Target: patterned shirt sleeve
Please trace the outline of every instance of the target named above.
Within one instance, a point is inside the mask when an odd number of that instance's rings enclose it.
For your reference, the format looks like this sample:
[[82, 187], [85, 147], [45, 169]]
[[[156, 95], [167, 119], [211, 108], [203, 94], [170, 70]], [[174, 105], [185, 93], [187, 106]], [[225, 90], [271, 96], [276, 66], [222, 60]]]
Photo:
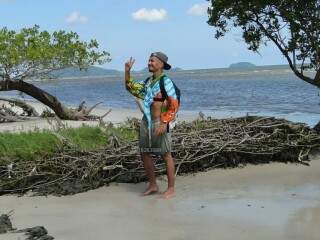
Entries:
[[165, 83], [164, 81], [165, 89], [166, 91], [168, 96], [162, 109], [161, 120], [161, 122], [169, 123], [171, 120], [174, 120], [179, 109], [179, 106], [177, 97], [174, 86], [172, 82], [169, 78], [165, 78]]
[[133, 81], [134, 80], [130, 77], [131, 78], [127, 81], [125, 81], [126, 86], [126, 90], [130, 93], [136, 97], [140, 99], [144, 99], [145, 93], [145, 82], [144, 80], [140, 82], [137, 83]]

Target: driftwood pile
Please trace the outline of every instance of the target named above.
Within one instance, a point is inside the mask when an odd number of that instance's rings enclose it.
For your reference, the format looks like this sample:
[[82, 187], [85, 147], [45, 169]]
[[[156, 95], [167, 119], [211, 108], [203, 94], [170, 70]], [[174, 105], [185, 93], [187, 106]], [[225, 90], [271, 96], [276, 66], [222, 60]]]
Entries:
[[[6, 98], [4, 98], [0, 97], [0, 123], [9, 122], [19, 122], [23, 121], [28, 117], [35, 116], [33, 117], [38, 117], [40, 116], [38, 112], [32, 106], [25, 102], [20, 100], [11, 98], [12, 99]], [[15, 110], [14, 107], [19, 107], [22, 111], [22, 113], [19, 113], [19, 111]]]
[[[60, 118], [56, 114], [52, 112], [49, 107], [39, 114], [36, 109], [25, 101], [13, 98], [4, 98], [0, 97], [0, 123], [15, 122], [22, 122], [34, 117], [40, 117], [48, 119], [52, 118], [56, 120], [59, 125], [63, 125]], [[77, 108], [70, 108], [65, 106], [61, 107], [70, 115], [66, 116], [65, 120], [84, 120], [82, 121], [98, 120], [101, 124], [105, 124], [103, 118], [111, 112], [111, 109], [103, 115], [99, 116], [92, 114], [92, 110], [102, 103], [102, 102], [97, 103], [91, 107], [87, 107], [84, 100]]]
[[[197, 121], [190, 123], [179, 123], [173, 131], [173, 149], [172, 153], [176, 163], [176, 175], [194, 173], [210, 169], [243, 166], [248, 163], [255, 164], [268, 163], [272, 161], [283, 162], [296, 162], [308, 165], [308, 156], [311, 151], [318, 151], [320, 147], [320, 134], [302, 123], [294, 123], [286, 120], [269, 117], [262, 117], [246, 116], [248, 117]], [[25, 162], [0, 172], [1, 183], [0, 188], [0, 193], [24, 193], [29, 190], [42, 194], [66, 195], [81, 192], [114, 182], [136, 183], [147, 180], [143, 166], [140, 160], [137, 142], [125, 142], [114, 135], [106, 132], [109, 136], [110, 142], [108, 148], [93, 152], [87, 152], [75, 148], [72, 143], [66, 144], [64, 149], [54, 157], [33, 162]], [[165, 174], [165, 163], [158, 157], [154, 157], [157, 177]], [[137, 120], [130, 119], [129, 123], [133, 131], [137, 131], [139, 124]]]

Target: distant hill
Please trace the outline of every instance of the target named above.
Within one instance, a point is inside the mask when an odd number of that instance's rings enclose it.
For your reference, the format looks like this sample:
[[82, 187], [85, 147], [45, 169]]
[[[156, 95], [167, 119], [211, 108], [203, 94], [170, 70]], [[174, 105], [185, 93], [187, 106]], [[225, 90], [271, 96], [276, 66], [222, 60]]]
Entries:
[[255, 67], [255, 65], [249, 62], [237, 62], [239, 63], [234, 63], [229, 66], [229, 68], [246, 68]]
[[[110, 69], [101, 68], [101, 67], [90, 66], [87, 71], [80, 71], [79, 69], [75, 68], [68, 68], [60, 70], [54, 71], [52, 75], [57, 78], [72, 78], [91, 77], [110, 76], [114, 76], [123, 75], [123, 71], [121, 71]], [[132, 73], [144, 73], [149, 72], [148, 68], [147, 67], [139, 71], [132, 71]], [[180, 68], [172, 68], [170, 71], [178, 72], [179, 71], [184, 71]]]
[[60, 78], [82, 77], [98, 76], [117, 75], [122, 74], [122, 72], [117, 70], [115, 70], [105, 69], [100, 67], [90, 66], [87, 71], [81, 71], [77, 68], [68, 68], [60, 70], [54, 71], [53, 74], [55, 77]]

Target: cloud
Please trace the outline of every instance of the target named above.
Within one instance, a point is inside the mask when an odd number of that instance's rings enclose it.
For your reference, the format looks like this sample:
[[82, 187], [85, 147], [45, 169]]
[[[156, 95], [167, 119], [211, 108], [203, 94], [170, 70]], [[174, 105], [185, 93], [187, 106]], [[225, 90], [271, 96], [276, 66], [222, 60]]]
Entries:
[[133, 13], [132, 12], [132, 17], [136, 20], [140, 21], [155, 22], [164, 20], [167, 15], [167, 12], [163, 9], [151, 9], [143, 8], [139, 10]]
[[190, 15], [195, 15], [199, 16], [201, 15], [205, 15], [207, 14], [207, 10], [210, 5], [209, 3], [203, 3], [201, 4], [196, 4], [192, 6], [192, 7], [188, 9], [187, 13]]
[[74, 12], [73, 11], [65, 21], [67, 23], [85, 23], [89, 21], [89, 18], [85, 16], [80, 15], [80, 13], [75, 11]]

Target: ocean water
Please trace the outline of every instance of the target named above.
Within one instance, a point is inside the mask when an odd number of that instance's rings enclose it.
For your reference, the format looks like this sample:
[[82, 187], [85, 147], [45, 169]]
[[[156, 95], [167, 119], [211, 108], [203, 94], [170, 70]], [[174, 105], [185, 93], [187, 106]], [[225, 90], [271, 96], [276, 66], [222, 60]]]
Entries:
[[[320, 92], [318, 88], [303, 81], [294, 75], [288, 67], [282, 66], [266, 66], [247, 69], [231, 69], [227, 68], [219, 69], [198, 70], [177, 72], [166, 72], [166, 76], [172, 78], [182, 91], [180, 113], [197, 113], [201, 111], [205, 114], [205, 117], [237, 117], [246, 115], [271, 116], [288, 119], [288, 120], [305, 123], [311, 126], [315, 125], [320, 119]], [[77, 105], [83, 101], [89, 106], [99, 102], [103, 102], [98, 107], [109, 108], [138, 109], [133, 97], [125, 90], [123, 76], [108, 77], [73, 79], [67, 79], [32, 83], [57, 97], [62, 102], [69, 105]], [[135, 81], [141, 80], [148, 76], [148, 73], [134, 76]], [[0, 92], [1, 96], [6, 95], [17, 96], [18, 94], [13, 92], [9, 93]], [[308, 72], [311, 77], [315, 72]], [[26, 100], [31, 100], [26, 96]]]

